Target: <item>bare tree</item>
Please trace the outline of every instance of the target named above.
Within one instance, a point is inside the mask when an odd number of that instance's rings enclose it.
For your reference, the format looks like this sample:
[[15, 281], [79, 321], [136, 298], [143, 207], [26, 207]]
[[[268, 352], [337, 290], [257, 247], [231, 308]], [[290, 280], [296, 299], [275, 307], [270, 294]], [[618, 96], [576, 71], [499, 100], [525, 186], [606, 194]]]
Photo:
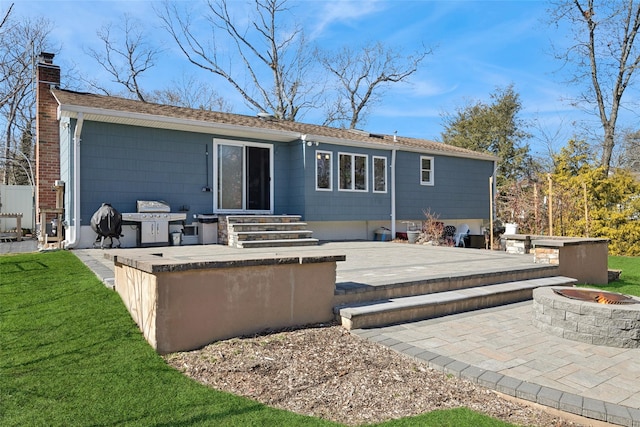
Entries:
[[11, 3], [11, 4], [5, 13], [3, 18], [0, 22], [0, 29], [2, 29], [8, 21], [14, 5], [14, 3]]
[[194, 76], [183, 75], [180, 80], [173, 80], [170, 86], [165, 89], [155, 91], [146, 98], [151, 101], [164, 104], [203, 110], [228, 112], [232, 111], [232, 105], [207, 83], [200, 80]]
[[50, 51], [47, 41], [51, 28], [50, 22], [42, 18], [34, 20], [28, 19], [16, 22], [7, 17], [0, 42], [0, 73], [3, 77], [0, 83], [0, 91], [2, 101], [0, 105], [0, 123], [2, 130], [3, 157], [5, 164], [3, 170], [2, 182], [7, 184], [16, 180], [12, 171], [15, 160], [19, 154], [15, 148], [20, 148], [20, 152], [27, 152], [30, 156], [33, 151], [18, 147], [26, 143], [22, 140], [24, 135], [32, 135], [31, 128], [35, 120], [35, 94], [33, 82], [34, 70], [34, 51]]
[[12, 3], [5, 13], [0, 25], [0, 44], [2, 48], [0, 62], [3, 66], [3, 72], [0, 76], [0, 85], [2, 85], [0, 89], [0, 109], [4, 106], [13, 91], [10, 85], [5, 84], [11, 76], [7, 73], [7, 69], [4, 65], [12, 60], [10, 59], [11, 52], [6, 49], [6, 44], [4, 41], [5, 37], [9, 32], [8, 28], [12, 11], [14, 4]]
[[[99, 51], [92, 48], [87, 48], [86, 53], [94, 59], [112, 78], [112, 82], [124, 86], [128, 93], [132, 94], [141, 101], [145, 102], [145, 95], [140, 81], [141, 75], [155, 65], [155, 61], [161, 50], [150, 45], [141, 23], [141, 22], [124, 13], [121, 25], [107, 24], [97, 31], [97, 35], [104, 45], [104, 51]], [[108, 88], [95, 80], [84, 79], [90, 86], [108, 95], [112, 94]]]
[[[165, 2], [158, 12], [165, 28], [191, 63], [224, 79], [241, 95], [247, 104], [263, 113], [269, 113], [286, 120], [295, 120], [302, 111], [313, 106], [313, 98], [307, 74], [312, 64], [312, 57], [309, 53], [302, 29], [298, 26], [289, 29], [284, 23], [284, 16], [290, 13], [286, 0], [253, 0], [255, 16], [233, 17], [227, 0], [208, 0], [204, 18], [211, 24], [211, 40], [206, 40], [197, 31], [193, 15], [188, 11], [180, 11], [175, 3]], [[234, 68], [238, 63], [242, 70]]]
[[608, 173], [616, 140], [616, 126], [625, 90], [633, 83], [633, 76], [640, 63], [640, 53], [635, 41], [640, 25], [640, 3], [630, 0], [625, 1], [589, 0], [562, 0], [555, 3], [551, 18], [557, 25], [565, 21], [569, 24], [574, 36], [574, 43], [556, 56], [567, 64], [575, 64], [575, 73], [571, 81], [581, 86], [590, 82], [576, 101], [581, 105], [588, 105], [594, 107], [601, 122], [603, 133], [601, 164]]
[[325, 125], [339, 123], [353, 129], [364, 120], [370, 108], [379, 102], [384, 91], [390, 84], [407, 81], [409, 77], [417, 71], [420, 64], [431, 51], [426, 49], [405, 57], [397, 51], [378, 42], [367, 45], [357, 52], [347, 46], [335, 55], [329, 55], [318, 52], [317, 56], [324, 67], [336, 79], [338, 95], [333, 103], [326, 111]]

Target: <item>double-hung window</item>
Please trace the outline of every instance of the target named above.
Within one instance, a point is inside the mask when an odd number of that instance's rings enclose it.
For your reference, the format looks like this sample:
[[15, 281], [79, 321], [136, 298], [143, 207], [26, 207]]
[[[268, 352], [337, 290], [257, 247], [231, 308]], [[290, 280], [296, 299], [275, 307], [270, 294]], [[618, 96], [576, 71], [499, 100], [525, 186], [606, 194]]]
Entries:
[[434, 157], [422, 156], [420, 158], [420, 176], [421, 176], [420, 180], [421, 185], [434, 185]]
[[353, 154], [349, 153], [339, 153], [339, 190], [344, 191], [368, 191], [368, 180], [367, 163], [368, 159], [366, 155]]
[[332, 153], [325, 151], [316, 151], [316, 191], [332, 191]]

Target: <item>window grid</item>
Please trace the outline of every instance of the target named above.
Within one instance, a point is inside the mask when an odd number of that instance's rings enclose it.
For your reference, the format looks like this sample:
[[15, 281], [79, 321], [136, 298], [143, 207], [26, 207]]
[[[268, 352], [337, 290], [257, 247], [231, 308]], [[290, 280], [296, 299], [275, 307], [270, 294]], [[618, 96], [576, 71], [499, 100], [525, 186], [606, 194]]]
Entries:
[[421, 185], [434, 185], [434, 157], [422, 156], [420, 158], [420, 181]]
[[367, 168], [368, 160], [368, 156], [364, 155], [348, 153], [338, 153], [339, 161], [339, 191], [347, 191], [368, 192], [368, 172]]

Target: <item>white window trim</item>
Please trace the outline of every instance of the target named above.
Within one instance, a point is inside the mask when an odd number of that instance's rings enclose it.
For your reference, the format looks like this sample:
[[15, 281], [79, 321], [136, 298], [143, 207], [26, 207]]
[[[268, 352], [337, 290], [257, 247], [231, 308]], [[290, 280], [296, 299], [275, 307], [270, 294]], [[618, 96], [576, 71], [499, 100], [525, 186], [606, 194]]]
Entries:
[[[333, 152], [320, 150], [316, 150], [315, 155], [315, 187], [316, 191], [333, 191]], [[330, 156], [329, 161], [329, 188], [318, 188], [318, 155], [325, 155], [327, 154]]]
[[[434, 184], [434, 179], [435, 175], [434, 172], [435, 168], [434, 163], [434, 157], [430, 156], [420, 156], [420, 165], [419, 163], [420, 169], [420, 184], [422, 185], [429, 186], [433, 186]], [[422, 175], [423, 169], [422, 167], [423, 159], [429, 159], [431, 164], [430, 175], [431, 178], [430, 181], [423, 181], [422, 179]]]
[[[213, 166], [213, 189], [214, 193], [213, 202], [213, 209], [214, 213], [229, 214], [243, 214], [248, 212], [254, 214], [273, 214], [274, 198], [274, 146], [270, 144], [251, 142], [240, 140], [234, 140], [213, 138], [213, 154], [212, 158]], [[218, 205], [218, 145], [230, 145], [243, 147], [243, 177], [246, 177], [246, 147], [250, 146], [252, 147], [269, 148], [270, 174], [270, 205], [271, 209], [267, 210], [250, 210], [246, 208], [246, 186], [243, 180], [242, 199], [242, 209], [221, 209]]]
[[[338, 152], [337, 164], [338, 166], [338, 191], [349, 192], [356, 192], [360, 193], [369, 191], [368, 188], [369, 179], [368, 172], [368, 155], [356, 153], [342, 152]], [[345, 155], [352, 157], [351, 168], [351, 177], [352, 177], [350, 189], [344, 189], [340, 188], [340, 175], [341, 171], [340, 164], [340, 156]], [[355, 157], [365, 157], [365, 188], [363, 189], [355, 189]]]
[[[372, 156], [372, 184], [373, 182], [372, 189], [373, 193], [387, 193], [388, 185], [387, 180], [388, 176], [387, 171], [387, 157], [381, 156]], [[380, 159], [384, 161], [384, 190], [376, 190], [376, 178], [375, 173], [376, 170], [375, 165], [376, 159]]]

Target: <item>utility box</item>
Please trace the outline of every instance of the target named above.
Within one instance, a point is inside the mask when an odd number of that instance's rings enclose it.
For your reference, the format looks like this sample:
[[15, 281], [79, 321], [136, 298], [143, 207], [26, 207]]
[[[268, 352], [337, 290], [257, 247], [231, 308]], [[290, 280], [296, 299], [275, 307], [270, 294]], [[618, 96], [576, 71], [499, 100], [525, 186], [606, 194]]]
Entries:
[[198, 237], [198, 244], [218, 244], [218, 217], [214, 215], [199, 214], [196, 218], [197, 219]]

